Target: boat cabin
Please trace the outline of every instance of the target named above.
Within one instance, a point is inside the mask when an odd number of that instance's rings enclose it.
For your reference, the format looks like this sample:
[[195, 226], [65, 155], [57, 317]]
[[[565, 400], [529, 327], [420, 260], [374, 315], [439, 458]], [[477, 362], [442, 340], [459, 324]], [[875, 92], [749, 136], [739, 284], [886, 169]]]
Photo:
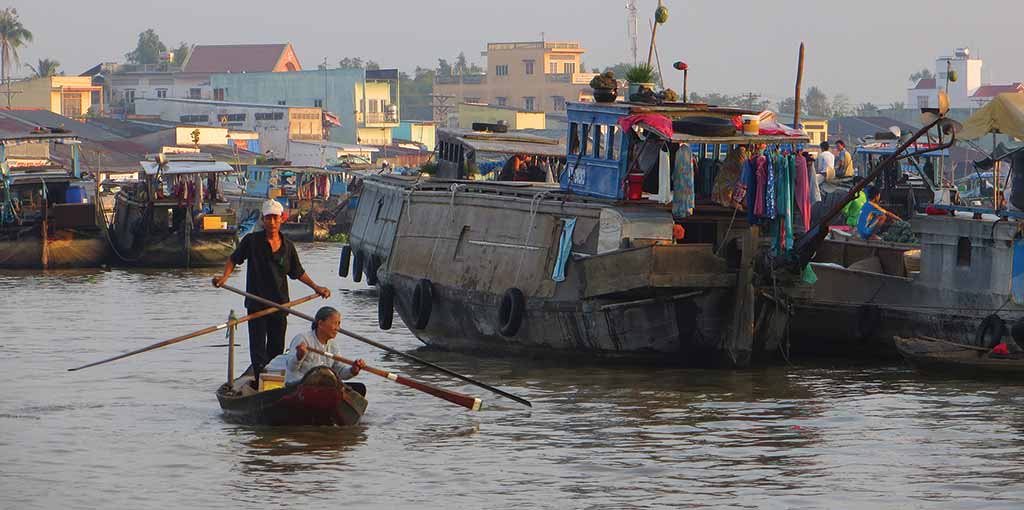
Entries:
[[138, 204], [149, 204], [153, 209], [154, 223], [165, 225], [171, 233], [186, 227], [185, 218], [192, 216], [188, 226], [195, 230], [212, 231], [234, 231], [236, 224], [236, 218], [220, 187], [221, 177], [237, 171], [227, 163], [215, 161], [212, 156], [200, 153], [184, 154], [162, 154], [149, 161], [140, 161], [139, 183], [122, 187], [121, 193], [129, 201]]
[[[82, 179], [78, 158], [81, 141], [76, 137], [63, 134], [33, 134], [0, 140], [0, 197], [2, 201], [2, 225], [21, 229], [27, 224], [34, 224], [46, 217], [56, 228], [90, 226], [97, 226], [95, 182]], [[72, 157], [70, 162], [57, 162], [51, 156], [50, 146], [55, 144], [70, 145]]]
[[[534, 165], [544, 170], [543, 180], [534, 178], [533, 182], [555, 182], [555, 178], [565, 166], [566, 146], [558, 140], [538, 135], [518, 132], [495, 133], [486, 131], [475, 131], [463, 129], [438, 129], [436, 152], [438, 165], [437, 176], [442, 178], [457, 179], [501, 180], [502, 170], [514, 164], [516, 158], [521, 166]], [[524, 178], [514, 178], [504, 180], [527, 180], [523, 171]]]

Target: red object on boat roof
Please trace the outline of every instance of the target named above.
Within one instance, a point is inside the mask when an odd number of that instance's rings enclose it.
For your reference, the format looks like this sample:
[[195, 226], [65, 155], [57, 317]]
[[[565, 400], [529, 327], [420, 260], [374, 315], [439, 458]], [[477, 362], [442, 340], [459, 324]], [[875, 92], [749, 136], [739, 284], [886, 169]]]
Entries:
[[642, 200], [642, 186], [644, 177], [643, 174], [629, 174], [627, 177], [627, 200]]
[[930, 205], [931, 206], [926, 207], [925, 212], [928, 215], [951, 215], [951, 211]]
[[1007, 356], [1009, 355], [1007, 344], [1005, 342], [1001, 342], [992, 348], [990, 352], [993, 354]]

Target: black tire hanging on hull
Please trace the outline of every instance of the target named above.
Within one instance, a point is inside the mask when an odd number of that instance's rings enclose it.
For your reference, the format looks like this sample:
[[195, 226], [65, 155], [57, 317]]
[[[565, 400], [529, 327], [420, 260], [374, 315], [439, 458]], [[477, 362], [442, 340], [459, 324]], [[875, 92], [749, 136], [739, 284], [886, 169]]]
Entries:
[[505, 291], [499, 309], [498, 323], [499, 327], [499, 331], [503, 336], [510, 337], [515, 335], [521, 327], [525, 311], [525, 297], [521, 290], [517, 288], [510, 288]]
[[1005, 321], [996, 314], [992, 313], [984, 318], [979, 327], [976, 338], [976, 345], [981, 347], [992, 348], [1002, 342], [1002, 339], [1006, 332], [1006, 328]]
[[378, 305], [378, 322], [380, 330], [390, 330], [393, 324], [394, 308], [394, 287], [390, 285], [385, 284], [380, 287]]
[[411, 313], [413, 321], [413, 329], [422, 330], [428, 325], [432, 308], [433, 293], [433, 289], [431, 281], [426, 279], [421, 279], [417, 283], [414, 289], [412, 300]]
[[340, 256], [338, 276], [343, 278], [348, 276], [351, 258], [351, 247], [347, 244], [342, 247]]
[[378, 284], [378, 277], [377, 273], [381, 263], [381, 261], [379, 257], [375, 255], [368, 256], [368, 263], [366, 269], [366, 281], [368, 285], [375, 286]]
[[364, 263], [364, 259], [363, 252], [355, 250], [353, 254], [352, 263], [352, 278], [354, 282], [360, 282], [362, 279]]

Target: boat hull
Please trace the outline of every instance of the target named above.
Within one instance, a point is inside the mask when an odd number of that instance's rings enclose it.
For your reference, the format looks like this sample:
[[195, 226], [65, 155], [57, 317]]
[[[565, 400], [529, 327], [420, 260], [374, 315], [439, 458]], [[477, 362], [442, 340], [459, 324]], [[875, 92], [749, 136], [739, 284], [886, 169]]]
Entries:
[[300, 383], [244, 396], [237, 395], [231, 390], [231, 385], [226, 383], [217, 390], [217, 397], [225, 417], [232, 422], [254, 425], [283, 426], [349, 426], [358, 423], [368, 404], [365, 398], [339, 381], [330, 368], [318, 367], [308, 372]]
[[99, 267], [109, 262], [111, 255], [109, 243], [101, 234], [88, 235], [73, 231], [57, 231], [46, 243], [46, 253], [44, 258], [44, 244], [38, 236], [7, 241], [0, 241], [0, 268], [11, 269], [54, 269]]
[[986, 351], [953, 343], [917, 338], [908, 338], [896, 337], [895, 345], [900, 354], [909, 364], [922, 373], [941, 376], [945, 378], [958, 376], [966, 378], [1008, 380], [1024, 380], [1024, 358], [1015, 359], [990, 357]]
[[[186, 228], [185, 222], [180, 222], [173, 231], [168, 225], [172, 208], [141, 204], [118, 195], [116, 203], [111, 235], [115, 253], [124, 264], [141, 267], [211, 267], [222, 266], [236, 247], [236, 234], [235, 230], [203, 230]], [[153, 208], [161, 214], [157, 217], [155, 212], [147, 214], [147, 208]]]

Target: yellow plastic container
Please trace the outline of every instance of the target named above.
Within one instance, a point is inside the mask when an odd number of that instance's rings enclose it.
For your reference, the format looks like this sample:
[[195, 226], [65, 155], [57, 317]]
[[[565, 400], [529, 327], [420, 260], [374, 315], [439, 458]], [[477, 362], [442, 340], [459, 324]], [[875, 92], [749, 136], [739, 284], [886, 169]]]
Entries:
[[759, 127], [760, 117], [757, 115], [741, 115], [741, 121], [743, 128], [743, 135], [759, 135]]
[[223, 220], [219, 216], [211, 215], [207, 215], [202, 218], [203, 219], [202, 226], [203, 230], [216, 230], [223, 229], [222, 225], [224, 224]]
[[284, 387], [284, 374], [261, 373], [258, 391], [260, 392]]
[[282, 192], [280, 188], [270, 188], [268, 191], [268, 198], [271, 199], [275, 199], [281, 196]]

